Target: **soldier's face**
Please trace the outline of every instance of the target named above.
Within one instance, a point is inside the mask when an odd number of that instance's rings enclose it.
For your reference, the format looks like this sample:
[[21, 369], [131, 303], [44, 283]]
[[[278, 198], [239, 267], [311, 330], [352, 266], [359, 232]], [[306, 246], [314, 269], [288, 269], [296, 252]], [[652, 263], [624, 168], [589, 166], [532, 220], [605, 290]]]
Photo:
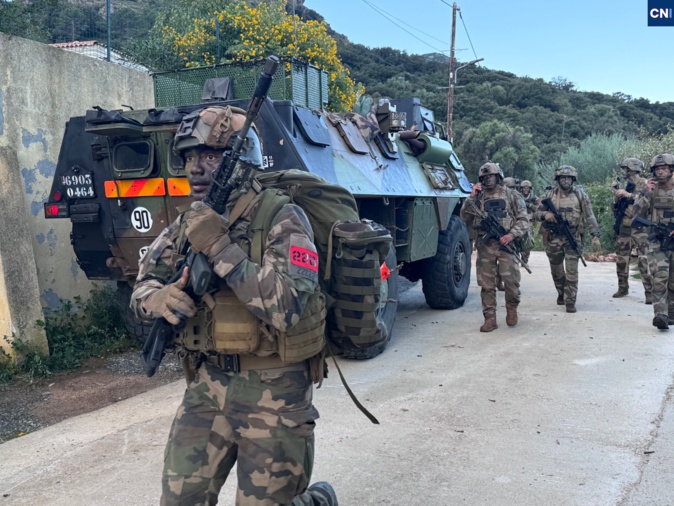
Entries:
[[525, 186], [521, 188], [521, 192], [522, 194], [525, 198], [528, 197], [531, 191], [531, 188]]
[[666, 182], [671, 179], [672, 173], [671, 166], [659, 166], [654, 169], [654, 173], [655, 177], [658, 182]]
[[213, 172], [217, 169], [223, 157], [223, 150], [218, 150], [208, 147], [199, 147], [190, 149], [185, 152], [185, 168], [187, 176], [191, 189], [191, 193], [195, 200], [202, 200], [207, 195], [213, 180], [212, 177]]
[[481, 177], [480, 176], [480, 181], [485, 189], [489, 190], [494, 189], [496, 185], [497, 177], [495, 174], [489, 174]]
[[568, 190], [572, 187], [573, 183], [573, 177], [571, 176], [560, 176], [558, 179], [559, 186], [564, 190]]

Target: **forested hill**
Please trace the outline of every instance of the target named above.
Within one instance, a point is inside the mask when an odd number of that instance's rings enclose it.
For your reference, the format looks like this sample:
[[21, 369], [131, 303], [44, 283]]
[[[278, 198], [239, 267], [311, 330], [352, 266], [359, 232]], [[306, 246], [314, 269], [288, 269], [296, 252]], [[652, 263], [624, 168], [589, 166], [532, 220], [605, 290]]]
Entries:
[[[488, 159], [500, 161], [507, 173], [530, 177], [537, 165], [557, 163], [562, 154], [593, 134], [616, 134], [626, 137], [664, 135], [674, 123], [674, 102], [656, 103], [619, 93], [611, 95], [576, 90], [572, 82], [562, 77], [548, 81], [523, 77], [484, 66], [471, 65], [459, 70], [454, 109], [454, 144], [464, 164], [473, 171]], [[339, 54], [355, 81], [362, 82], [368, 95], [394, 98], [416, 96], [435, 112], [436, 120], [444, 123], [447, 109], [448, 59], [442, 54], [413, 55], [389, 48], [372, 49], [351, 42], [343, 35], [330, 31], [338, 44]], [[46, 42], [61, 42], [69, 40], [85, 40], [87, 31], [93, 26], [105, 28], [104, 9], [82, 0], [0, 0], [0, 31]], [[115, 48], [129, 51], [133, 41], [143, 40], [153, 25], [157, 14], [172, 7], [171, 0], [112, 0], [117, 9], [112, 18], [113, 40], [119, 41]], [[296, 0], [296, 13], [305, 19], [322, 19], [319, 13], [304, 7], [302, 0]], [[206, 8], [226, 0], [198, 0]]]

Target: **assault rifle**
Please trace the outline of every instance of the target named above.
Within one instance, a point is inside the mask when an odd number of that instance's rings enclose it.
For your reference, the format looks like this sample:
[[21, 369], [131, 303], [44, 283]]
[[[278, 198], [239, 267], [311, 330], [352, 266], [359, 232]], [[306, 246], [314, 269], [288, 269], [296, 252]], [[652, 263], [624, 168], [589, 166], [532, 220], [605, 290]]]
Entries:
[[633, 228], [648, 226], [655, 229], [651, 235], [649, 235], [649, 239], [658, 239], [661, 244], [661, 249], [664, 251], [674, 251], [674, 238], [669, 236], [674, 229], [674, 221], [666, 224], [661, 224], [650, 221], [640, 216], [636, 216], [632, 221], [631, 226]]
[[[614, 206], [614, 219], [615, 217], [614, 232], [617, 237], [623, 220], [628, 206], [634, 203], [634, 199], [625, 197], [621, 197]], [[628, 179], [626, 183], [625, 189], [628, 193], [632, 193], [636, 186], [634, 182]], [[620, 179], [616, 176], [616, 181], [617, 185], [615, 189], [619, 189]]]
[[579, 257], [584, 267], [588, 267], [581, 253], [577, 242], [571, 230], [571, 228], [567, 220], [559, 212], [550, 198], [543, 198], [541, 203], [547, 211], [552, 213], [555, 217], [556, 223], [547, 225], [549, 228], [553, 230], [559, 235], [563, 236], [568, 242], [571, 248]]
[[[485, 234], [482, 240], [485, 240], [491, 238], [498, 240], [509, 233], [499, 222], [496, 216], [493, 214], [484, 213], [482, 210], [478, 208], [472, 200], [465, 201], [470, 205], [482, 220], [478, 228], [484, 231]], [[501, 247], [514, 256], [518, 262], [530, 275], [532, 272], [529, 266], [522, 258], [520, 253], [511, 240], [511, 242], [506, 245], [501, 245]]]
[[[247, 111], [245, 121], [234, 142], [231, 151], [226, 151], [220, 164], [213, 174], [213, 180], [208, 194], [202, 201], [220, 215], [225, 212], [227, 202], [232, 191], [242, 186], [249, 185], [257, 167], [241, 158], [241, 152], [249, 130], [257, 116], [266, 97], [279, 62], [277, 57], [270, 55], [258, 80], [254, 93]], [[158, 318], [154, 323], [143, 347], [141, 358], [147, 376], [152, 377], [171, 344], [175, 334], [184, 324], [175, 327], [163, 318]], [[196, 302], [206, 293], [213, 274], [211, 266], [203, 253], [196, 253], [186, 244], [184, 250], [186, 254], [185, 260], [169, 283], [174, 283], [180, 279], [184, 268], [189, 268], [189, 281], [184, 290]]]

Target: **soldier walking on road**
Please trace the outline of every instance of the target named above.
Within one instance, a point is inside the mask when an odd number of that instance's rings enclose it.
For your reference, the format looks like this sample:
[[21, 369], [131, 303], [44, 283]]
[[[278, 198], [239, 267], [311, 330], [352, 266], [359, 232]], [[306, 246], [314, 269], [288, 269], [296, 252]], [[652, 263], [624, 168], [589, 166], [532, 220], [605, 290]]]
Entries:
[[[674, 182], [672, 178], [674, 171], [674, 154], [659, 154], [652, 159], [650, 169], [653, 177], [649, 179], [634, 203], [634, 213], [650, 220], [654, 223], [667, 225], [674, 222]], [[649, 236], [649, 268], [652, 275], [652, 293], [654, 314], [653, 325], [659, 329], [664, 330], [669, 328], [669, 324], [674, 324], [674, 271], [671, 267], [674, 255], [674, 251], [662, 249], [662, 237]], [[674, 235], [673, 231], [670, 236]]]
[[614, 209], [623, 201], [629, 203], [626, 207], [621, 223], [615, 226], [620, 228], [616, 238], [616, 250], [617, 258], [616, 265], [618, 281], [618, 291], [612, 295], [616, 298], [623, 297], [629, 294], [629, 288], [628, 283], [630, 258], [632, 249], [636, 248], [638, 255], [638, 267], [640, 272], [645, 294], [645, 304], [652, 304], [652, 278], [649, 270], [647, 253], [648, 247], [647, 232], [639, 228], [630, 228], [631, 222], [634, 215], [634, 204], [636, 196], [641, 194], [648, 181], [640, 175], [644, 167], [644, 163], [636, 158], [627, 158], [620, 163], [620, 168], [624, 170], [626, 179], [634, 184], [634, 188], [630, 193], [624, 189], [616, 189], [614, 193]]
[[[525, 180], [520, 183], [520, 193], [524, 199], [527, 211], [527, 215], [529, 222], [529, 234], [533, 245], [534, 235], [534, 214], [538, 207], [538, 200], [533, 193], [533, 185], [529, 180]], [[523, 249], [521, 255], [524, 262], [528, 264], [530, 256], [530, 250]]]
[[[271, 226], [259, 249], [250, 246], [256, 244], [251, 226], [258, 213], [270, 212], [260, 204], [264, 193], [255, 181], [250, 189], [240, 187], [229, 199], [226, 212], [221, 216], [203, 202], [213, 182], [212, 177], [246, 121], [242, 110], [214, 106], [186, 115], [175, 138], [175, 150], [182, 155], [195, 203], [159, 235], [142, 259], [130, 307], [144, 320], [163, 317], [174, 326], [186, 318], [186, 324], [173, 340], [176, 352], [194, 366], [183, 400], [174, 419], [165, 453], [161, 505], [213, 505], [232, 468], [237, 464], [237, 506], [265, 505], [326, 506], [338, 504], [331, 485], [321, 482], [308, 487], [314, 460], [314, 427], [318, 414], [312, 402], [312, 384], [324, 378], [324, 346], [325, 302], [318, 286], [318, 258], [309, 221], [301, 208], [288, 202], [272, 216], [260, 217]], [[183, 255], [186, 240], [194, 251], [204, 253], [215, 274], [211, 289], [198, 304], [184, 291], [188, 278], [187, 268], [180, 279], [171, 283], [177, 260]], [[257, 135], [251, 130], [245, 139], [242, 157], [261, 168], [262, 159]]]
[[587, 192], [573, 185], [577, 178], [577, 171], [574, 167], [567, 165], [562, 165], [555, 172], [556, 186], [546, 194], [546, 198], [550, 198], [560, 214], [568, 223], [579, 249], [577, 253], [555, 225], [556, 221], [555, 215], [549, 211], [541, 204], [535, 214], [536, 220], [544, 222], [547, 234], [546, 254], [549, 260], [553, 280], [558, 293], [557, 305], [566, 305], [566, 312], [573, 313], [577, 311], [575, 306], [578, 287], [578, 262], [582, 252], [584, 232], [586, 225], [593, 238], [592, 242], [595, 247], [600, 248], [600, 235], [598, 226]]
[[[502, 186], [503, 174], [499, 166], [494, 163], [486, 163], [479, 170], [479, 182], [473, 188], [471, 195], [461, 208], [461, 219], [477, 232], [477, 253], [476, 268], [481, 294], [484, 322], [480, 328], [480, 332], [490, 332], [498, 328], [496, 317], [496, 279], [498, 274], [505, 284], [506, 322], [508, 326], [515, 326], [518, 321], [517, 308], [520, 302], [520, 271], [519, 264], [515, 257], [502, 247], [523, 236], [528, 232], [528, 223], [524, 201], [519, 193]], [[485, 215], [493, 214], [508, 233], [499, 239], [485, 236], [485, 232], [480, 226], [482, 219], [472, 206], [471, 202]]]

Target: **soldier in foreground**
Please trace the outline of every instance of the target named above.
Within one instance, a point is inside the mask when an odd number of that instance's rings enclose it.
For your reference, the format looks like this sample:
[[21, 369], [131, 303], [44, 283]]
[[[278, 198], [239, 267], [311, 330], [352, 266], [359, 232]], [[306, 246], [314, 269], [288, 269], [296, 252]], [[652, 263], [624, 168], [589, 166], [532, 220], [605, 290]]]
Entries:
[[[634, 206], [635, 215], [642, 216], [659, 225], [671, 226], [674, 221], [674, 182], [672, 178], [674, 171], [674, 154], [659, 154], [652, 159], [650, 169], [653, 177], [648, 180], [640, 195], [636, 199]], [[654, 231], [653, 235], [649, 236], [649, 267], [652, 274], [652, 293], [654, 314], [653, 325], [659, 329], [664, 330], [668, 329], [670, 324], [674, 324], [674, 272], [671, 267], [674, 251], [663, 248], [663, 242], [674, 235], [674, 231], [667, 234], [660, 231]]]
[[[494, 163], [486, 163], [478, 170], [479, 182], [473, 188], [471, 195], [461, 208], [461, 217], [468, 227], [474, 229], [477, 234], [477, 253], [476, 268], [481, 294], [484, 322], [480, 328], [480, 332], [490, 332], [498, 328], [496, 317], [496, 297], [497, 273], [504, 282], [506, 307], [506, 322], [508, 326], [515, 326], [518, 321], [517, 308], [520, 302], [520, 266], [514, 255], [502, 248], [528, 232], [528, 223], [524, 201], [519, 193], [502, 186], [503, 174], [499, 166]], [[480, 227], [482, 219], [472, 205], [485, 215], [494, 215], [508, 233], [499, 239], [486, 235], [485, 230]]]
[[[649, 269], [647, 255], [648, 245], [647, 232], [639, 228], [630, 228], [634, 212], [634, 204], [636, 196], [642, 193], [647, 181], [641, 174], [645, 164], [637, 158], [627, 158], [620, 163], [620, 168], [624, 170], [626, 181], [626, 188], [614, 189], [614, 210], [616, 210], [616, 220], [621, 220], [615, 224], [616, 232], [616, 251], [617, 257], [616, 266], [618, 281], [618, 291], [612, 295], [615, 299], [629, 295], [629, 265], [632, 248], [636, 247], [638, 254], [638, 267], [640, 272], [645, 294], [645, 304], [652, 304], [652, 280]], [[627, 191], [628, 186], [631, 191]]]
[[[529, 226], [530, 224], [529, 232], [531, 240], [533, 241], [534, 235], [534, 214], [538, 207], [538, 201], [533, 193], [533, 185], [529, 180], [525, 180], [520, 183], [520, 193], [524, 199], [527, 211], [527, 216], [529, 220]], [[528, 263], [530, 255], [530, 250], [522, 250], [522, 258], [525, 263]]]
[[[165, 453], [161, 505], [213, 505], [232, 468], [237, 464], [237, 505], [337, 505], [337, 499], [331, 485], [321, 482], [308, 487], [313, 465], [314, 441], [313, 431], [318, 414], [312, 403], [312, 384], [324, 378], [324, 297], [318, 288], [318, 265], [312, 230], [304, 211], [294, 204], [285, 204], [273, 217], [260, 262], [252, 261], [249, 225], [261, 211], [259, 186], [234, 191], [222, 216], [201, 201], [209, 194], [213, 175], [244, 122], [242, 111], [227, 107], [208, 107], [185, 117], [175, 138], [175, 149], [182, 157], [195, 203], [159, 235], [141, 261], [131, 304], [136, 314], [145, 320], [163, 317], [175, 326], [186, 318], [186, 324], [174, 339], [177, 353], [195, 365], [194, 378], [188, 378], [188, 386], [173, 423]], [[179, 280], [169, 283], [187, 239], [193, 251], [204, 253], [215, 274], [214, 288], [198, 303], [184, 291], [188, 278], [187, 268]], [[251, 130], [245, 140], [242, 156], [260, 168], [262, 159], [257, 136]], [[290, 343], [299, 360], [282, 360]]]
[[[586, 225], [593, 238], [592, 243], [595, 247], [600, 248], [600, 235], [597, 221], [594, 215], [589, 197], [583, 189], [574, 186], [577, 176], [577, 169], [568, 165], [562, 165], [555, 172], [556, 186], [547, 193], [544, 200], [549, 199], [557, 212], [558, 218], [542, 201], [535, 214], [536, 219], [544, 222], [547, 234], [546, 254], [549, 259], [552, 277], [558, 293], [557, 304], [566, 306], [566, 312], [574, 314], [577, 310], [575, 306], [578, 288], [578, 263], [582, 256], [583, 238]], [[564, 228], [569, 234], [565, 235]]]

